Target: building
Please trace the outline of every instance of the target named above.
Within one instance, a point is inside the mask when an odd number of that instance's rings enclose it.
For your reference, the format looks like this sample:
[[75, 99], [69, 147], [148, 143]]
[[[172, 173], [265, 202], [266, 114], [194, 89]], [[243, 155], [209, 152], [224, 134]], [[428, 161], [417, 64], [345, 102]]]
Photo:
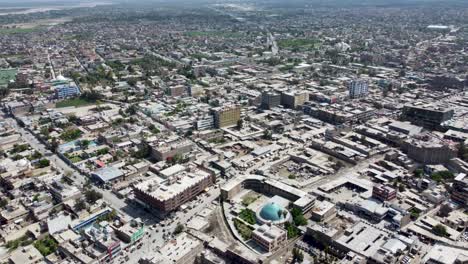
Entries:
[[374, 187], [373, 185], [372, 196], [373, 197], [382, 201], [388, 201], [396, 198], [396, 190], [388, 186], [382, 185], [375, 185]]
[[367, 96], [368, 92], [368, 88], [369, 84], [367, 80], [357, 79], [357, 80], [350, 81], [348, 85], [349, 97], [352, 99], [361, 98]]
[[154, 177], [150, 179], [137, 184], [134, 187], [135, 198], [147, 206], [156, 209], [161, 212], [166, 213], [175, 210], [180, 206], [194, 198], [200, 193], [213, 184], [214, 180], [213, 176], [208, 172], [200, 168], [188, 168], [184, 171], [171, 176], [170, 178], [160, 181], [158, 177]]
[[186, 91], [186, 87], [182, 85], [176, 85], [178, 86], [174, 86], [167, 88], [167, 90], [168, 94], [173, 97], [178, 97], [184, 95]]
[[58, 99], [62, 99], [77, 96], [81, 94], [80, 89], [73, 83], [69, 83], [71, 84], [63, 84], [56, 86], [55, 87], [55, 97]]
[[466, 207], [468, 206], [468, 178], [465, 173], [460, 173], [455, 177], [451, 192], [451, 198], [455, 201]]
[[235, 126], [240, 119], [240, 106], [238, 105], [228, 105], [226, 106], [214, 108], [212, 109], [212, 113], [214, 117], [214, 124], [216, 128], [220, 128], [232, 126]]
[[191, 151], [193, 147], [193, 143], [190, 141], [186, 139], [181, 139], [183, 140], [178, 140], [161, 144], [159, 145], [151, 145], [151, 156], [155, 159], [159, 161], [167, 160], [172, 158], [177, 155], [183, 155]]
[[203, 130], [212, 129], [214, 126], [214, 117], [211, 115], [207, 115], [200, 118], [196, 121], [196, 129], [199, 130]]
[[298, 106], [302, 106], [306, 102], [309, 100], [309, 96], [308, 92], [304, 91], [294, 91], [290, 92], [285, 92], [281, 94], [281, 103], [284, 107], [292, 109], [296, 109]]
[[307, 104], [303, 106], [304, 113], [323, 121], [333, 124], [340, 124], [357, 122], [362, 121], [366, 121], [372, 118], [375, 114], [375, 109], [369, 107], [352, 104]]
[[54, 180], [48, 187], [49, 191], [55, 200], [59, 202], [63, 202], [68, 200], [75, 199], [81, 196], [81, 191], [75, 186], [60, 182], [59, 180]]
[[281, 94], [271, 91], [266, 91], [262, 93], [261, 100], [261, 108], [264, 109], [271, 109], [280, 105], [281, 103]]
[[8, 261], [10, 264], [28, 264], [43, 263], [44, 259], [41, 253], [32, 245], [27, 245], [29, 246], [20, 247], [11, 253], [9, 258]]
[[221, 187], [221, 198], [224, 200], [230, 200], [245, 189], [249, 189], [272, 196], [280, 196], [293, 202], [293, 206], [301, 210], [306, 215], [313, 207], [315, 203], [315, 197], [303, 191], [278, 181], [266, 178], [266, 177], [255, 175], [250, 175], [248, 176], [234, 179], [228, 182]]
[[119, 179], [124, 176], [124, 173], [119, 169], [115, 167], [110, 166], [108, 167], [101, 168], [99, 169], [94, 171], [91, 175], [95, 180], [102, 184], [105, 184]]
[[430, 104], [426, 104], [424, 105], [405, 105], [402, 112], [402, 118], [411, 122], [414, 124], [422, 126], [430, 129], [434, 129], [440, 127], [442, 123], [452, 119], [454, 114], [454, 110], [446, 106], [438, 106]]
[[435, 138], [432, 140], [422, 140], [414, 138], [407, 140], [403, 143], [402, 150], [406, 152], [409, 158], [424, 164], [443, 164], [449, 162], [452, 158], [456, 157], [456, 149], [450, 146], [448, 142], [441, 141]]
[[144, 236], [145, 232], [145, 230], [143, 224], [133, 219], [119, 228], [115, 230], [116, 236], [124, 242], [132, 244], [138, 241]]
[[317, 222], [322, 222], [331, 219], [335, 216], [336, 216], [336, 205], [328, 201], [324, 200], [325, 201], [317, 201], [314, 207], [311, 211], [311, 219]]
[[161, 249], [142, 258], [139, 263], [144, 264], [158, 264], [162, 263], [181, 264], [190, 264], [195, 263], [197, 256], [203, 252], [204, 248], [202, 242], [196, 239], [188, 234], [184, 232], [178, 236], [174, 239], [165, 244]]
[[287, 239], [287, 232], [277, 226], [273, 225], [264, 224], [256, 229], [252, 233], [252, 239], [263, 248], [267, 251], [271, 252], [279, 248]]

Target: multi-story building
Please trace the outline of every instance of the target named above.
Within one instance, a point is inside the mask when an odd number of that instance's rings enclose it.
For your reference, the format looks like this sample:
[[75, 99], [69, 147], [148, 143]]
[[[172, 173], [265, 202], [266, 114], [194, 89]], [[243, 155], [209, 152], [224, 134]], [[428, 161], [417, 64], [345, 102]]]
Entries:
[[208, 187], [212, 185], [214, 181], [212, 174], [201, 168], [187, 168], [187, 170], [178, 173], [161, 182], [159, 178], [153, 178], [142, 182], [134, 186], [135, 198], [149, 207], [156, 209], [164, 214], [177, 209], [180, 206], [192, 199]]
[[178, 85], [176, 86], [168, 87], [167, 90], [168, 94], [173, 97], [178, 97], [184, 95], [186, 91], [186, 87], [182, 85]]
[[152, 145], [151, 148], [151, 153], [152, 157], [159, 161], [167, 160], [172, 158], [176, 155], [182, 155], [191, 151], [193, 147], [193, 143], [189, 140], [183, 139], [184, 140], [179, 140], [167, 143], [163, 143], [162, 145]]
[[236, 125], [237, 123], [240, 119], [240, 106], [238, 105], [227, 105], [221, 107], [213, 108], [212, 111], [214, 118], [214, 123], [216, 128], [220, 128], [232, 126]]
[[423, 126], [430, 129], [434, 129], [440, 127], [442, 123], [452, 119], [454, 114], [454, 110], [446, 106], [438, 106], [430, 104], [426, 104], [422, 105], [405, 105], [402, 112], [402, 117], [406, 120], [410, 121], [417, 125]]
[[263, 248], [267, 251], [271, 252], [275, 250], [281, 246], [287, 239], [287, 232], [275, 225], [264, 224], [252, 232], [252, 239]]
[[207, 115], [200, 118], [196, 121], [196, 126], [197, 130], [201, 130], [212, 129], [214, 126], [214, 117], [211, 115]]
[[368, 92], [368, 87], [369, 85], [367, 80], [358, 79], [350, 82], [349, 82], [348, 86], [349, 96], [351, 99], [360, 98], [367, 96]]
[[424, 140], [416, 138], [406, 140], [403, 144], [402, 148], [407, 154], [410, 158], [419, 162], [426, 164], [440, 164], [447, 163], [448, 161], [456, 156], [456, 148], [448, 143], [435, 138], [428, 140]]
[[292, 109], [296, 109], [298, 106], [302, 106], [303, 104], [309, 100], [309, 94], [305, 91], [293, 91], [291, 92], [285, 92], [281, 94], [281, 103], [284, 107]]
[[170, 243], [167, 243], [157, 251], [152, 251], [147, 255], [140, 259], [139, 263], [144, 264], [158, 264], [162, 263], [181, 264], [186, 264], [197, 263], [198, 256], [203, 252], [204, 248], [202, 241], [199, 240], [191, 236], [184, 232], [178, 236], [173, 239]]
[[281, 94], [271, 91], [266, 91], [262, 93], [261, 100], [261, 108], [266, 109], [270, 109], [276, 107], [281, 104]]
[[468, 206], [468, 178], [465, 173], [460, 173], [455, 177], [451, 192], [451, 198], [455, 201], [466, 207]]
[[382, 201], [388, 201], [396, 198], [396, 190], [387, 186], [383, 185], [375, 185], [374, 187], [373, 185], [372, 196], [373, 197]]
[[69, 84], [63, 84], [56, 86], [55, 87], [55, 97], [58, 99], [62, 99], [77, 96], [81, 94], [80, 89], [75, 85], [71, 83]]

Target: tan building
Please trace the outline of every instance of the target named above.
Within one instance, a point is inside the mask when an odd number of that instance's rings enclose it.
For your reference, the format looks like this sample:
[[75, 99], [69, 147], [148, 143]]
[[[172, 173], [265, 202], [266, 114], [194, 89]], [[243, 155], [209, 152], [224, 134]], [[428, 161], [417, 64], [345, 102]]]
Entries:
[[32, 264], [39, 263], [43, 262], [44, 259], [40, 252], [32, 245], [27, 245], [29, 246], [21, 247], [12, 252], [8, 260], [10, 264]]
[[297, 92], [285, 92], [281, 94], [281, 103], [284, 107], [288, 108], [295, 109], [299, 106], [301, 106], [306, 102], [308, 101], [309, 97], [308, 93], [304, 91], [301, 91]]
[[212, 111], [214, 118], [214, 123], [216, 128], [220, 128], [232, 126], [236, 125], [237, 123], [240, 119], [240, 106], [238, 105], [229, 105], [227, 106], [219, 107], [212, 109]]
[[147, 255], [141, 258], [140, 263], [145, 264], [158, 264], [162, 263], [181, 264], [190, 264], [197, 263], [197, 256], [203, 252], [204, 248], [202, 242], [184, 232], [168, 243], [165, 244], [162, 248], [155, 252], [151, 252]]
[[263, 248], [269, 252], [271, 252], [279, 248], [287, 239], [287, 232], [275, 225], [270, 225], [264, 224], [252, 232], [252, 239]]
[[213, 184], [214, 178], [212, 174], [201, 168], [187, 168], [187, 169], [176, 174], [162, 181], [160, 177], [155, 177], [140, 183], [134, 186], [134, 192], [137, 199], [150, 207], [165, 213], [175, 210], [180, 206], [197, 196], [200, 193]]
[[191, 151], [193, 147], [193, 143], [191, 141], [183, 139], [184, 140], [180, 140], [168, 143], [165, 143], [161, 145], [152, 145], [151, 148], [151, 156], [157, 160], [160, 161], [167, 160], [172, 158], [176, 155], [182, 155], [187, 153]]

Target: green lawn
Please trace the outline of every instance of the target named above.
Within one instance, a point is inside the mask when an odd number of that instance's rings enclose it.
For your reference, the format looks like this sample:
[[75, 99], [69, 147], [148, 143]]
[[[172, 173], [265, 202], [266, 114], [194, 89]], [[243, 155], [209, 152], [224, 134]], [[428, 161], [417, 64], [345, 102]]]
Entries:
[[238, 38], [242, 37], [242, 34], [238, 32], [234, 32], [216, 31], [190, 31], [185, 33], [187, 36], [194, 37], [215, 37], [234, 38]]
[[6, 85], [8, 84], [10, 80], [15, 79], [15, 78], [17, 71], [16, 69], [9, 69], [5, 70], [0, 70], [0, 85]]
[[278, 43], [279, 48], [288, 49], [308, 50], [312, 50], [317, 48], [320, 46], [320, 42], [318, 40], [314, 39], [308, 39], [302, 38], [300, 39], [287, 39], [279, 40]]
[[69, 98], [71, 99], [66, 99], [56, 103], [56, 108], [69, 107], [73, 106], [76, 107], [91, 105], [95, 104], [96, 103], [82, 98]]
[[36, 27], [32, 28], [0, 28], [0, 34], [14, 34], [25, 33], [29, 33], [37, 31], [40, 27]]

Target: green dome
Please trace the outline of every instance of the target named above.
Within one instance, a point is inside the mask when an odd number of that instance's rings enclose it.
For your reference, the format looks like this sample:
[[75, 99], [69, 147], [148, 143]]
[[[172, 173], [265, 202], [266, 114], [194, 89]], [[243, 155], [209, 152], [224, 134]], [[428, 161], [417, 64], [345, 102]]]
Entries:
[[282, 207], [275, 203], [271, 203], [267, 204], [261, 209], [260, 214], [261, 217], [266, 220], [273, 221], [273, 222], [282, 220], [284, 217], [282, 213], [283, 209]]

